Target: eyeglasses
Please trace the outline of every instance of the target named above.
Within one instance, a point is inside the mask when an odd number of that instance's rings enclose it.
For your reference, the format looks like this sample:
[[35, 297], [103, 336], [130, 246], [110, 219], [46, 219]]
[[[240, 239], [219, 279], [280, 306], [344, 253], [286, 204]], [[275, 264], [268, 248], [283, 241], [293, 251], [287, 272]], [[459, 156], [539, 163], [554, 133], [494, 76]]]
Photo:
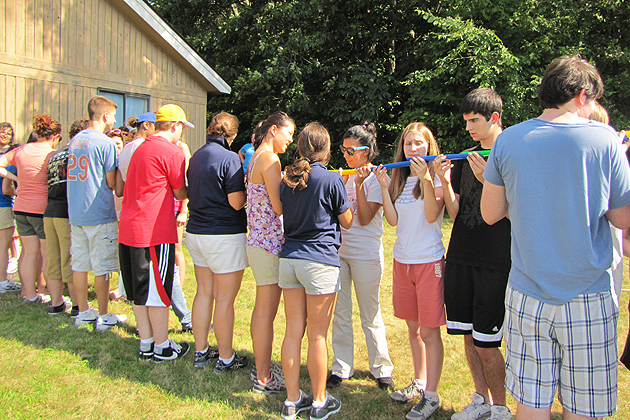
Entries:
[[352, 147], [345, 147], [342, 145], [339, 146], [341, 152], [343, 153], [347, 153], [349, 156], [353, 156], [357, 150], [358, 151], [363, 150], [368, 148], [368, 146]]

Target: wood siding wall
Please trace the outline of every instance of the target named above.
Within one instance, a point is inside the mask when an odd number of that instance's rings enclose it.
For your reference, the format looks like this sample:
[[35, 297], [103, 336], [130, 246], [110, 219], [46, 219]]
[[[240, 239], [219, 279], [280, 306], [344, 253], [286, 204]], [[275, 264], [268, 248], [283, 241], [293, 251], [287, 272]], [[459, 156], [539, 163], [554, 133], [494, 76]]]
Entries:
[[46, 113], [62, 122], [64, 138], [72, 121], [87, 114], [87, 101], [97, 93], [97, 88], [150, 95], [150, 111], [156, 111], [162, 104], [173, 103], [180, 105], [196, 128], [184, 134], [193, 151], [205, 142], [207, 92], [203, 87], [166, 54], [127, 17], [106, 0], [5, 0], [0, 7], [0, 25], [4, 26], [4, 31], [0, 31], [0, 120], [12, 123], [16, 132], [16, 140], [22, 143], [31, 130], [31, 121], [35, 114]]

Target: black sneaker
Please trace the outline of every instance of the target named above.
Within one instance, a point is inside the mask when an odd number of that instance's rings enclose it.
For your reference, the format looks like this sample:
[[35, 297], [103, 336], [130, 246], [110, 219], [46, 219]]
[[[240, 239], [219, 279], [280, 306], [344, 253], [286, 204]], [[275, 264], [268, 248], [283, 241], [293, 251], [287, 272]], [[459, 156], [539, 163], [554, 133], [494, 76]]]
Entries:
[[335, 374], [331, 374], [328, 378], [326, 382], [326, 388], [331, 389], [338, 387], [344, 380], [345, 379]]
[[154, 355], [154, 343], [151, 343], [150, 348], [149, 350], [144, 350], [140, 349], [139, 354], [139, 360], [145, 361], [148, 360], [152, 360]]
[[57, 314], [65, 312], [66, 308], [66, 306], [65, 302], [62, 302], [62, 304], [57, 306], [53, 306], [51, 302], [50, 306], [49, 304], [48, 315], [57, 315]]
[[214, 373], [220, 374], [231, 370], [235, 370], [247, 367], [249, 364], [249, 360], [247, 356], [238, 356], [234, 351], [234, 358], [230, 364], [225, 364], [219, 359], [216, 363], [214, 369]]
[[391, 377], [379, 377], [381, 378], [376, 378], [376, 379], [378, 386], [381, 390], [388, 391], [394, 391], [395, 387], [394, 381], [393, 381]]
[[174, 340], [169, 340], [169, 346], [165, 349], [161, 349], [154, 346], [154, 352], [153, 356], [152, 361], [156, 363], [162, 363], [160, 362], [175, 360], [181, 358], [186, 355], [189, 349], [189, 344], [185, 342], [179, 344], [173, 341]]
[[311, 409], [312, 405], [313, 399], [312, 395], [305, 395], [300, 390], [301, 397], [300, 401], [295, 405], [291, 405], [283, 404], [283, 406], [281, 414], [281, 418], [285, 420], [292, 420], [296, 419], [301, 412]]
[[79, 314], [79, 307], [77, 306], [72, 306], [72, 308], [70, 312], [70, 318], [75, 319]]
[[327, 398], [324, 407], [318, 408], [311, 406], [310, 419], [313, 420], [323, 420], [327, 419], [331, 416], [339, 412], [341, 407], [341, 403], [339, 399], [327, 393]]
[[208, 347], [205, 352], [195, 352], [194, 361], [193, 366], [198, 369], [203, 369], [209, 365], [212, 361], [218, 359], [219, 355], [219, 351]]

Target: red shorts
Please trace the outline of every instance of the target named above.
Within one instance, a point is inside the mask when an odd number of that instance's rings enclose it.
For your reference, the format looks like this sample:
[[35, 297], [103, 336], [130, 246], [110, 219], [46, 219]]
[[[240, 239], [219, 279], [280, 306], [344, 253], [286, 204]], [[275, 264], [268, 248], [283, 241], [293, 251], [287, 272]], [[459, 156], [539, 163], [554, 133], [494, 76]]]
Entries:
[[393, 266], [393, 285], [392, 290], [394, 314], [397, 318], [416, 321], [422, 326], [432, 328], [439, 327], [446, 324], [444, 301], [444, 282], [443, 278], [444, 266], [444, 259], [434, 262], [422, 264], [403, 264], [394, 259]]

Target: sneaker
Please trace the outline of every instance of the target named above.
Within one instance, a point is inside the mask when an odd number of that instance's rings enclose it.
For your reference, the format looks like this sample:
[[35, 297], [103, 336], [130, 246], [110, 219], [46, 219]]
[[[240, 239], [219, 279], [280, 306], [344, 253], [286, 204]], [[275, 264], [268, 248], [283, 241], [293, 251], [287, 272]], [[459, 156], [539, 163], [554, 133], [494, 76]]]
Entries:
[[3, 293], [15, 291], [21, 291], [22, 287], [21, 284], [8, 279], [0, 283], [0, 293]]
[[410, 401], [416, 398], [424, 396], [424, 391], [419, 384], [417, 380], [414, 380], [410, 385], [397, 391], [390, 393], [389, 397], [394, 401], [400, 403], [405, 404]]
[[[270, 367], [270, 373], [277, 377], [282, 379], [283, 383], [284, 381], [284, 374], [282, 370], [282, 367], [277, 363], [279, 362], [272, 361]], [[254, 362], [250, 375], [250, 379], [252, 382], [256, 382], [257, 378], [257, 367], [255, 363]]]
[[328, 378], [326, 382], [326, 388], [331, 389], [338, 387], [345, 379], [336, 374], [331, 374]]
[[43, 303], [43, 301], [42, 296], [38, 294], [33, 300], [30, 300], [26, 298], [23, 299], [23, 303], [26, 305], [33, 305], [41, 303]]
[[219, 359], [216, 363], [213, 372], [219, 374], [224, 373], [231, 370], [235, 370], [247, 367], [249, 364], [249, 358], [246, 356], [239, 356], [233, 351], [234, 358], [230, 364], [226, 364]]
[[75, 325], [79, 326], [81, 325], [88, 324], [96, 322], [98, 317], [98, 313], [96, 310], [89, 308], [88, 310], [83, 313], [79, 313], [75, 319]]
[[182, 333], [191, 333], [193, 332], [192, 325], [190, 324], [182, 324], [181, 334]]
[[307, 396], [300, 391], [301, 396], [300, 400], [297, 404], [293, 405], [293, 404], [289, 405], [285, 402], [283, 406], [281, 414], [281, 418], [285, 420], [292, 420], [296, 419], [301, 412], [312, 409], [313, 398], [311, 394]]
[[104, 331], [116, 325], [116, 324], [124, 322], [128, 317], [125, 315], [117, 315], [110, 313], [106, 313], [108, 314], [98, 316], [96, 325], [96, 329], [100, 331]]
[[66, 311], [66, 304], [64, 301], [61, 305], [57, 306], [55, 306], [49, 305], [48, 314], [49, 315], [56, 315], [60, 313], [62, 313]]
[[491, 410], [491, 416], [489, 420], [512, 420], [513, 417], [511, 412], [507, 406], [497, 405], [492, 405]]
[[388, 391], [392, 391], [395, 389], [395, 385], [391, 377], [379, 377], [381, 378], [376, 378], [376, 379], [378, 386], [381, 390]]
[[10, 258], [8, 261], [7, 269], [7, 273], [10, 274], [16, 273], [18, 270], [18, 258]]
[[150, 348], [149, 350], [144, 350], [140, 349], [139, 354], [139, 360], [145, 361], [152, 360], [154, 355], [154, 343], [151, 343]]
[[208, 347], [205, 352], [195, 352], [194, 358], [194, 362], [193, 366], [198, 369], [203, 369], [209, 365], [212, 361], [218, 359], [219, 355], [219, 351]]
[[435, 401], [428, 399], [424, 396], [423, 396], [419, 403], [415, 405], [412, 409], [406, 416], [406, 420], [425, 420], [429, 418], [439, 407], [439, 398]]
[[339, 412], [341, 408], [341, 403], [339, 399], [327, 393], [326, 401], [324, 407], [318, 408], [311, 406], [310, 420], [323, 420], [327, 419], [331, 416]]
[[78, 306], [72, 306], [70, 313], [70, 318], [75, 319], [79, 314], [79, 310]]
[[286, 390], [284, 379], [276, 376], [272, 373], [270, 378], [266, 384], [256, 379], [252, 390], [256, 393], [265, 395], [269, 395], [273, 394], [280, 393]]
[[169, 347], [162, 349], [158, 348], [154, 346], [154, 352], [153, 356], [152, 361], [156, 363], [161, 363], [167, 361], [175, 360], [184, 357], [187, 353], [190, 347], [188, 343], [184, 342], [179, 344], [169, 339]]
[[485, 401], [484, 397], [478, 393], [474, 392], [471, 398], [471, 403], [464, 407], [462, 411], [457, 412], [452, 415], [451, 420], [484, 420], [489, 418], [491, 414], [491, 405]]

